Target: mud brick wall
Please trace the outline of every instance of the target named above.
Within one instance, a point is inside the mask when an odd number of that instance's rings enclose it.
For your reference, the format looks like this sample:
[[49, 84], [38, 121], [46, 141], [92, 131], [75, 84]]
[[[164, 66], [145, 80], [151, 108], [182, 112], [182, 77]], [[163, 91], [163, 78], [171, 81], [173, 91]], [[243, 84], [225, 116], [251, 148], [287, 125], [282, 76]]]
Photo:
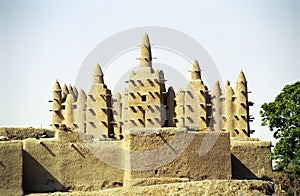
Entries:
[[[124, 183], [126, 186], [135, 185], [147, 185], [152, 184], [152, 182], [158, 183], [159, 179], [165, 182], [162, 183], [178, 181], [185, 181], [184, 179], [192, 181], [207, 179], [231, 179], [231, 163], [229, 132], [201, 132], [191, 132], [181, 128], [163, 128], [155, 130], [139, 129], [133, 130], [129, 133], [125, 134], [124, 145], [132, 150], [123, 156], [128, 157], [125, 161], [125, 165], [127, 164], [128, 169], [125, 173], [124, 179]], [[201, 148], [201, 153], [198, 152]]]
[[0, 143], [0, 195], [21, 195], [23, 194], [22, 187], [22, 168], [23, 164], [22, 159], [22, 142], [20, 141], [3, 141], [1, 142]]
[[[73, 190], [81, 190], [85, 191], [90, 190], [97, 190], [121, 186], [123, 182], [123, 170], [114, 167], [104, 162], [96, 156], [87, 148], [85, 144], [80, 141], [76, 132], [70, 133], [66, 133], [60, 132], [58, 138], [37, 140], [32, 138], [24, 140], [24, 172], [23, 187], [25, 192], [47, 192]], [[105, 140], [100, 147], [101, 147], [104, 154], [105, 152]], [[121, 153], [116, 153], [115, 156], [121, 156]]]
[[271, 150], [271, 142], [267, 141], [247, 141], [231, 140], [231, 145], [232, 167], [232, 174], [234, 179], [250, 179], [267, 178], [271, 176], [272, 172], [272, 165], [270, 156]]

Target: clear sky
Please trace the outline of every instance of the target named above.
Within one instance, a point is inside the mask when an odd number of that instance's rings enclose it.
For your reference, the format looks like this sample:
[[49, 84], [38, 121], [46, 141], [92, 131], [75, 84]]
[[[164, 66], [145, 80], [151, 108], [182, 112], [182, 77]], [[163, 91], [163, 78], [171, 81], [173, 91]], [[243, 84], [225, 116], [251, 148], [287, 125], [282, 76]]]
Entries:
[[[245, 72], [250, 92], [250, 100], [255, 103], [250, 112], [256, 119], [250, 126], [257, 131], [252, 135], [268, 141], [272, 138], [267, 128], [260, 125], [259, 107], [265, 102], [273, 101], [275, 97], [286, 84], [290, 84], [300, 79], [299, 75], [300, 71], [300, 33], [299, 29], [300, 19], [300, 1], [294, 0], [226, 0], [193, 1], [163, 0], [142, 1], [144, 0], [118, 1], [105, 0], [100, 1], [56, 0], [0, 0], [0, 126], [18, 126], [49, 127], [51, 120], [51, 104], [47, 102], [52, 96], [52, 89], [55, 79], [74, 85], [77, 74], [84, 59], [97, 44], [114, 34], [127, 29], [144, 26], [160, 26], [175, 29], [192, 37], [205, 48], [217, 66], [223, 80], [229, 79], [233, 85], [241, 69]], [[114, 79], [108, 76], [105, 80], [109, 88]], [[138, 53], [132, 60], [135, 64]]]

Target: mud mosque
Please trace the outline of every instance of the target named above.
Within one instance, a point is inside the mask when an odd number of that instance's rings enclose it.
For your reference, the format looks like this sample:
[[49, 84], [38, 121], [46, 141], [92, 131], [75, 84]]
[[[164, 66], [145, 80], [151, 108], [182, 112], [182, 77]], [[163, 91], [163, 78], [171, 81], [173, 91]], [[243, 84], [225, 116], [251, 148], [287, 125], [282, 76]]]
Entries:
[[[142, 40], [140, 58], [140, 67], [130, 73], [126, 89], [120, 93], [112, 93], [105, 83], [104, 75], [99, 64], [95, 67], [89, 92], [79, 91], [75, 87], [64, 84], [62, 88], [57, 80], [54, 85], [52, 103], [52, 127], [54, 135], [48, 135], [41, 137], [25, 137], [19, 140], [0, 141], [0, 195], [21, 195], [25, 193], [33, 193], [63, 191], [94, 191], [115, 189], [109, 194], [123, 193], [128, 195], [139, 187], [149, 187], [160, 184], [185, 183], [194, 183], [195, 189], [187, 188], [195, 193], [205, 189], [205, 194], [215, 189], [222, 193], [235, 194], [248, 193], [254, 190], [261, 191], [265, 190], [272, 186], [271, 182], [261, 180], [268, 178], [272, 172], [270, 154], [271, 142], [251, 138], [249, 124], [254, 119], [249, 114], [249, 107], [254, 104], [248, 100], [247, 82], [243, 72], [239, 73], [234, 90], [227, 80], [222, 91], [218, 80], [210, 91], [201, 78], [201, 70], [196, 60], [191, 66], [189, 82], [185, 88], [180, 88], [176, 93], [171, 86], [166, 89], [164, 71], [152, 68], [151, 46], [148, 35], [144, 34]], [[106, 161], [95, 154], [87, 145], [94, 146], [101, 156], [108, 157], [110, 161]], [[209, 146], [208, 150], [201, 154], [202, 146]], [[152, 187], [154, 192], [158, 190], [158, 186]], [[138, 152], [148, 152], [142, 156]], [[111, 144], [119, 148], [110, 148]], [[156, 148], [164, 149], [156, 152]], [[175, 191], [182, 193], [177, 187]], [[9, 129], [4, 133], [9, 135]], [[113, 164], [118, 161], [118, 165]]]
[[190, 81], [185, 89], [179, 89], [176, 94], [171, 86], [166, 91], [164, 74], [162, 70], [154, 70], [152, 66], [152, 61], [151, 46], [148, 35], [145, 33], [143, 37], [141, 46], [140, 65], [139, 69], [131, 72], [130, 77], [127, 82], [128, 86], [121, 95], [118, 91], [113, 96], [104, 81], [104, 75], [99, 64], [96, 65], [93, 76], [93, 82], [89, 92], [87, 94], [82, 90], [78, 92], [75, 87], [64, 85], [62, 90], [58, 81], [55, 82], [53, 93], [53, 107], [52, 111], [53, 119], [52, 126], [55, 128], [63, 127], [71, 130], [77, 130], [87, 134], [90, 134], [97, 138], [122, 138], [122, 131], [137, 128], [185, 127], [199, 131], [207, 130], [216, 131], [229, 131], [231, 137], [250, 137], [249, 123], [252, 119], [249, 116], [249, 108], [253, 103], [248, 101], [247, 81], [242, 70], [239, 75], [234, 91], [227, 80], [223, 92], [217, 80], [211, 93], [201, 79], [201, 70], [196, 59], [190, 70], [191, 74]]

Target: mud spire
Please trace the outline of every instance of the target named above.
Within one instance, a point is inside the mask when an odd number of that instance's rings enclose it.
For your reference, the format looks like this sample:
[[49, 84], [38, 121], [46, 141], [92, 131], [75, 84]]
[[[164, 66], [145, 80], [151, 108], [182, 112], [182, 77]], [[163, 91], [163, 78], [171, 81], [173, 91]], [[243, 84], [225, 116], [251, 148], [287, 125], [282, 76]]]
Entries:
[[192, 66], [191, 73], [191, 80], [194, 80], [201, 79], [201, 72], [198, 61], [196, 60], [195, 60]]
[[211, 93], [212, 116], [212, 121], [211, 125], [215, 131], [221, 131], [223, 127], [223, 122], [222, 117], [224, 112], [223, 109], [222, 94], [219, 81], [218, 80], [215, 84]]
[[62, 121], [61, 115], [62, 105], [61, 107], [62, 101], [62, 92], [61, 87], [58, 81], [56, 81], [53, 88], [53, 99], [51, 101], [53, 102], [52, 109], [52, 127], [54, 128], [58, 128]]
[[240, 82], [244, 84], [246, 84], [246, 82], [247, 82], [244, 74], [242, 70], [241, 70], [238, 77], [238, 82]]
[[242, 70], [241, 70], [238, 76], [238, 78], [235, 89], [235, 93], [238, 93], [239, 92], [247, 96], [247, 82], [244, 74]]
[[65, 102], [66, 99], [68, 94], [69, 94], [69, 90], [66, 84], [65, 83], [62, 89], [62, 103]]
[[224, 89], [226, 89], [226, 87], [230, 86], [230, 82], [227, 80], [226, 79], [225, 83], [224, 87], [225, 85]]
[[93, 76], [94, 78], [93, 83], [95, 84], [100, 83], [104, 83], [103, 74], [102, 70], [99, 64], [97, 63], [96, 67], [95, 67]]
[[61, 90], [61, 87], [58, 81], [56, 79], [56, 82], [54, 84], [53, 91], [58, 92], [62, 91]]
[[141, 67], [152, 67], [152, 62], [151, 47], [148, 35], [146, 32], [143, 36], [142, 41], [141, 48], [140, 63]]

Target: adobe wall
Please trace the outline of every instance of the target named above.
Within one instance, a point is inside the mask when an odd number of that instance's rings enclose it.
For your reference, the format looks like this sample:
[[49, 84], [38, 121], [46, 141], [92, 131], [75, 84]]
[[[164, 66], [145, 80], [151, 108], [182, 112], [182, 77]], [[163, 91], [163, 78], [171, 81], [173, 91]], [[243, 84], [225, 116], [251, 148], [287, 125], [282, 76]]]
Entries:
[[56, 131], [43, 128], [38, 128], [28, 127], [24, 128], [14, 127], [0, 127], [0, 136], [3, 136], [11, 140], [20, 140], [28, 138], [49, 138], [54, 137]]
[[232, 167], [232, 178], [237, 179], [248, 179], [267, 178], [271, 176], [272, 172], [272, 165], [270, 156], [271, 150], [271, 141], [263, 141], [255, 140], [250, 138], [247, 140], [235, 139], [231, 139], [231, 145]]
[[23, 167], [22, 158], [22, 142], [20, 141], [0, 141], [0, 195], [21, 195], [23, 194], [22, 187], [22, 165]]
[[[69, 190], [99, 190], [105, 188], [122, 186], [123, 180], [123, 170], [115, 168], [103, 162], [88, 149], [85, 144], [81, 142], [77, 132], [70, 132], [68, 133], [60, 131], [57, 137], [53, 139], [42, 139], [38, 140], [32, 138], [24, 140], [24, 164], [23, 187], [25, 192], [47, 192]], [[120, 153], [115, 155], [120, 157]]]
[[204, 180], [202, 181], [191, 182], [183, 183], [177, 183], [156, 185], [144, 186], [138, 186], [110, 189], [94, 192], [83, 193], [83, 192], [75, 193], [77, 192], [71, 193], [72, 195], [89, 196], [96, 196], [119, 195], [125, 196], [140, 195], [144, 196], [163, 195], [171, 195], [169, 196], [178, 195], [220, 195], [231, 196], [235, 195], [246, 196], [254, 195], [259, 196], [272, 195], [274, 192], [274, 185], [272, 182], [259, 180]]
[[[69, 190], [90, 191], [123, 186], [137, 186], [170, 183], [196, 181], [208, 179], [253, 179], [269, 177], [272, 172], [270, 153], [270, 142], [256, 140], [252, 138], [244, 139], [229, 138], [229, 132], [201, 132], [189, 131], [185, 128], [166, 128], [154, 129], [134, 129], [125, 134], [124, 140], [109, 140], [93, 142], [91, 140], [83, 142], [76, 131], [72, 132], [57, 131], [55, 138], [30, 138], [20, 141], [0, 141], [0, 195], [22, 195], [22, 181], [24, 192], [48, 192]], [[119, 168], [111, 165], [115, 162], [119, 162]], [[93, 152], [85, 146], [93, 146]], [[112, 162], [104, 161], [105, 157]], [[118, 148], [111, 148], [112, 144]], [[205, 149], [209, 149], [206, 153]]]
[[[149, 129], [135, 129], [126, 134], [124, 138], [124, 145], [132, 150], [130, 153], [128, 151], [128, 158], [125, 162], [130, 170], [125, 172], [124, 182], [124, 186], [145, 185], [171, 182], [194, 181], [208, 179], [231, 179], [231, 163], [229, 132], [196, 132], [188, 131], [183, 128], [162, 128], [153, 130]], [[199, 156], [199, 149], [206, 149], [203, 147], [207, 147], [208, 151]], [[147, 170], [141, 171], [142, 168]]]

